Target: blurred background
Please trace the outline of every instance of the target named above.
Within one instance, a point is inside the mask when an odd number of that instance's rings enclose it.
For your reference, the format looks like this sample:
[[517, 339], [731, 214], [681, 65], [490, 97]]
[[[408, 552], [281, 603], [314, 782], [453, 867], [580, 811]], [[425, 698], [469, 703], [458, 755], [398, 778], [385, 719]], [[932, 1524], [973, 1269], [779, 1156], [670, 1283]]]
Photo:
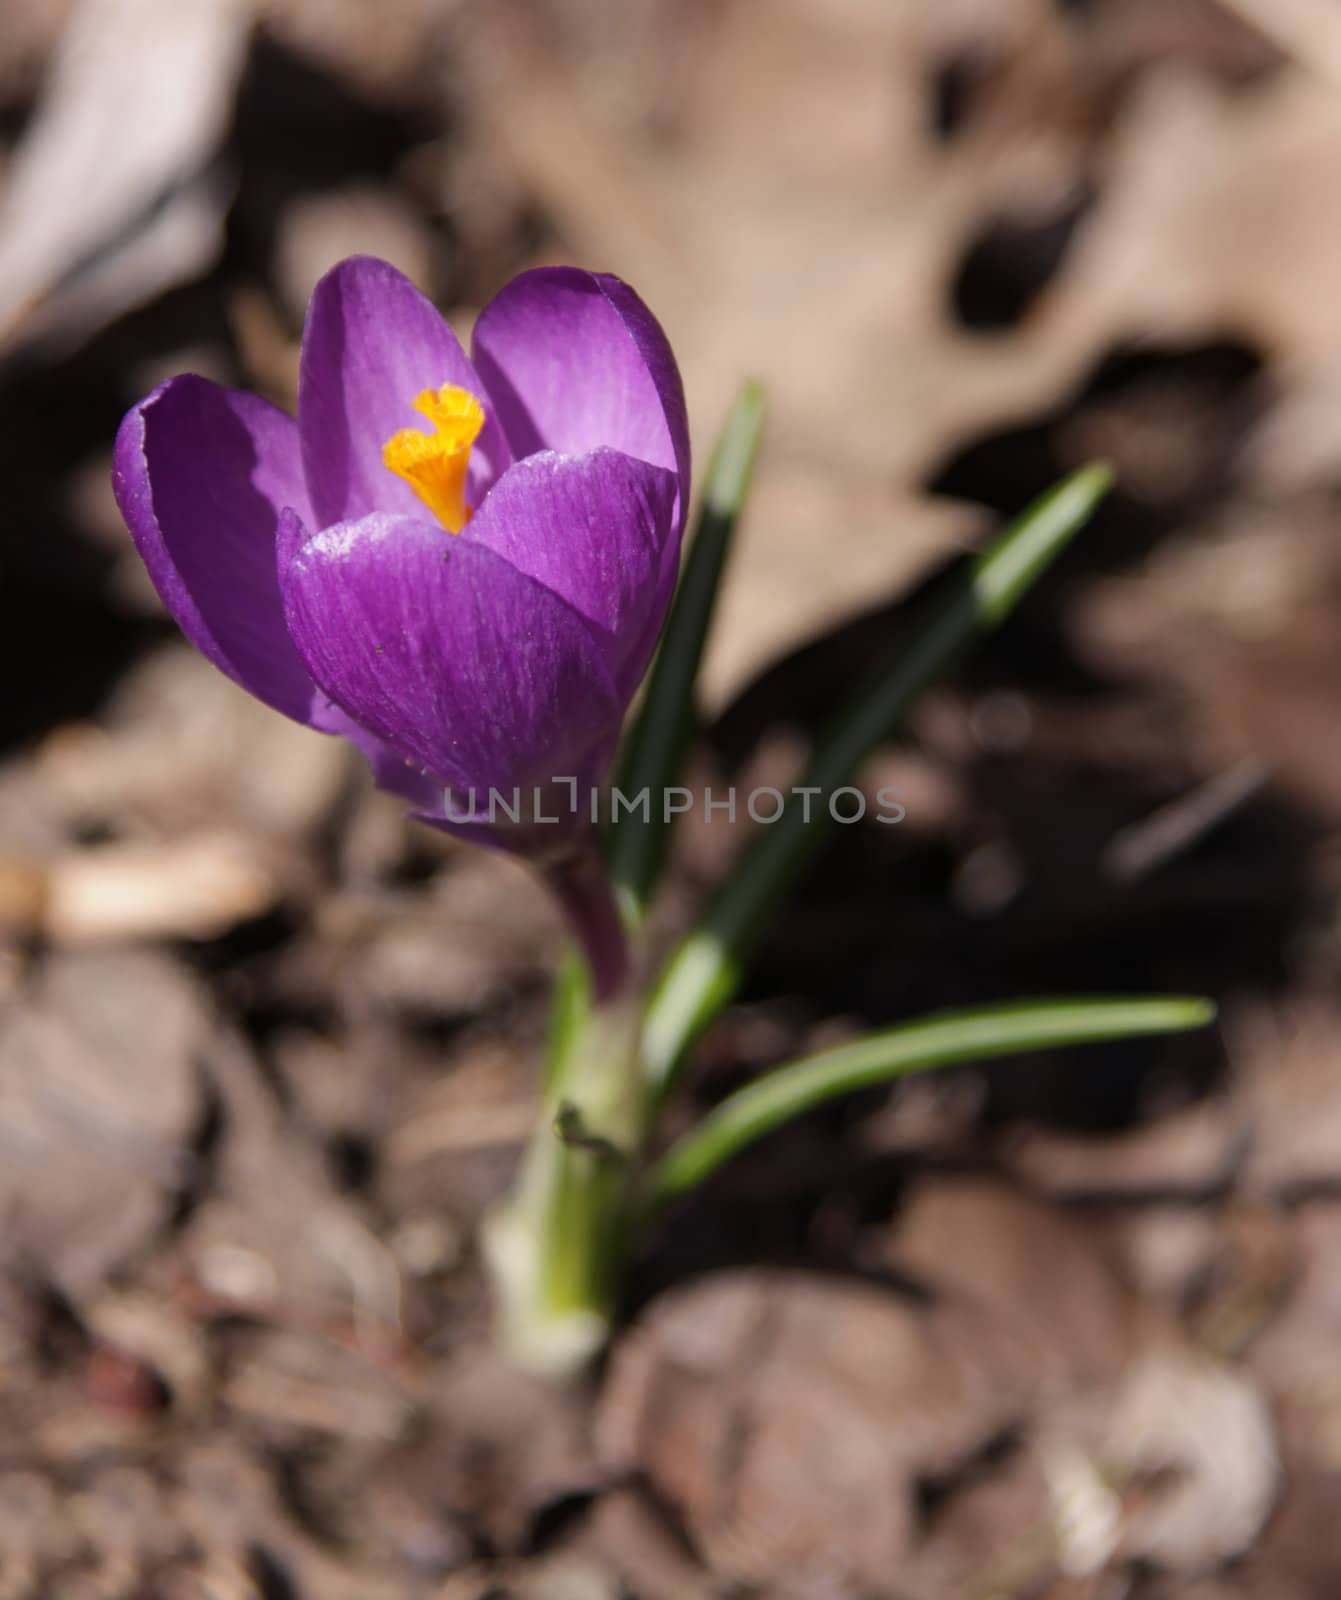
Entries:
[[[1341, 1583], [1341, 736], [1341, 9], [1328, 0], [354, 0], [3, 0], [0, 61], [0, 1594], [9, 1599], [796, 1596], [949, 1600], [1333, 1600]], [[320, 273], [353, 251], [387, 256], [437, 298], [459, 330], [514, 271], [569, 260], [629, 279], [664, 322], [683, 367], [700, 464], [743, 376], [767, 380], [771, 427], [707, 665], [700, 779], [785, 783], [841, 686], [888, 644], [912, 586], [1074, 465], [1110, 458], [1120, 488], [1007, 630], [862, 775], [901, 790], [904, 824], [841, 829], [798, 907], [773, 927], [746, 992], [701, 1048], [686, 1099], [703, 1105], [784, 1056], [929, 1007], [1053, 992], [1205, 991], [1223, 1006], [1215, 1034], [958, 1071], [811, 1116], [731, 1167], [650, 1243], [610, 1365], [584, 1391], [560, 1395], [517, 1378], [494, 1357], [474, 1227], [508, 1182], [526, 1126], [558, 923], [521, 869], [409, 826], [343, 749], [255, 705], [184, 646], [160, 609], [111, 502], [110, 447], [121, 413], [165, 375], [190, 369], [292, 405], [303, 307]], [[720, 821], [683, 830], [660, 920], [671, 939], [744, 837]]]

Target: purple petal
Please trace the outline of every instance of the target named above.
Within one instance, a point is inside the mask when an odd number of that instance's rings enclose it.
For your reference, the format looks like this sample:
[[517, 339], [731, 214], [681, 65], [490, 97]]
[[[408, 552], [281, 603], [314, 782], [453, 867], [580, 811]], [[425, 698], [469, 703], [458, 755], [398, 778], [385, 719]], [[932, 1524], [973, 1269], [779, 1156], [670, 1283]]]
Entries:
[[442, 809], [443, 786], [428, 773], [398, 754], [386, 743], [361, 728], [336, 707], [332, 707], [333, 715], [339, 717], [342, 725], [331, 730], [339, 732], [363, 754], [368, 763], [376, 786], [406, 802], [415, 814], [432, 814]]
[[290, 506], [280, 511], [277, 523], [275, 543], [275, 566], [277, 582], [281, 587], [284, 575], [292, 560], [302, 546], [316, 530], [297, 510]]
[[[442, 787], [438, 781], [394, 751], [382, 740], [359, 725], [313, 684], [312, 691], [317, 707], [315, 721], [322, 731], [342, 737], [357, 748], [367, 761], [377, 787], [398, 796], [416, 811], [432, 811], [442, 805]], [[281, 589], [290, 563], [314, 534], [291, 508], [280, 512], [276, 541], [276, 568]]]
[[607, 645], [607, 662], [622, 699], [629, 699], [641, 677], [662, 618], [661, 557], [672, 526], [677, 481], [670, 472], [610, 449], [601, 449], [575, 458], [545, 452], [516, 463], [497, 483], [462, 537], [486, 546], [566, 600], [599, 630]]
[[480, 543], [454, 538], [424, 520], [379, 513], [326, 529], [302, 545], [284, 576], [284, 595], [289, 629], [315, 680], [354, 721], [420, 769], [461, 791], [529, 785], [583, 771], [592, 750], [611, 741], [622, 710], [604, 661], [604, 649], [589, 623], [566, 602]]
[[113, 482], [117, 502], [163, 603], [198, 650], [250, 693], [300, 722], [321, 724], [313, 709], [314, 685], [286, 630], [276, 570], [277, 519], [281, 510], [291, 506], [301, 517], [310, 515], [300, 462], [297, 427], [291, 418], [259, 397], [222, 388], [195, 375], [171, 378], [125, 416], [115, 444]]
[[[400, 428], [430, 429], [412, 403], [423, 390], [450, 383], [473, 393], [490, 411], [485, 388], [453, 333], [431, 302], [401, 272], [375, 257], [352, 257], [341, 262], [320, 280], [310, 302], [303, 338], [299, 391], [299, 413], [303, 463], [318, 527], [380, 511], [422, 516], [424, 510], [408, 485], [383, 466], [382, 447]], [[491, 483], [513, 459], [497, 419], [490, 414], [472, 452], [468, 501], [478, 505]]]
[[605, 446], [676, 473], [680, 485], [674, 528], [682, 526], [689, 493], [690, 460], [686, 409], [679, 372], [664, 332], [638, 296], [616, 276], [557, 266], [529, 271], [512, 280], [482, 311], [474, 331], [472, 353], [517, 459], [547, 449], [575, 456]]

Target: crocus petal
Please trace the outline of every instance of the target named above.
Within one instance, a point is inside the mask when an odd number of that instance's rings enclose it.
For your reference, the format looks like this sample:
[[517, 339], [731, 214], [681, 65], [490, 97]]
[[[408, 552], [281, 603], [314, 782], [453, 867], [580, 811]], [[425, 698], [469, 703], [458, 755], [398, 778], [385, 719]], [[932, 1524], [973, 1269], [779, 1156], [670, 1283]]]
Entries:
[[333, 725], [329, 731], [340, 733], [363, 754], [368, 763], [375, 783], [378, 788], [396, 796], [410, 806], [415, 814], [436, 812], [442, 808], [443, 792], [441, 783], [423, 770], [395, 752], [389, 745], [357, 724], [336, 706], [330, 707]]
[[196, 648], [250, 693], [300, 722], [320, 724], [312, 680], [286, 629], [276, 572], [277, 522], [284, 507], [309, 516], [296, 426], [290, 417], [257, 396], [220, 387], [199, 376], [185, 375], [167, 381], [125, 416], [114, 451], [113, 485], [119, 507], [164, 604]]
[[516, 463], [497, 483], [461, 538], [485, 545], [565, 599], [599, 630], [607, 646], [607, 662], [621, 698], [627, 700], [637, 686], [659, 627], [661, 555], [672, 526], [677, 482], [672, 473], [609, 448], [574, 457], [544, 452]]
[[[420, 392], [450, 383], [475, 395], [490, 412], [485, 388], [446, 321], [410, 280], [386, 262], [367, 256], [344, 259], [318, 282], [311, 299], [303, 335], [299, 390], [299, 415], [303, 462], [318, 527], [380, 511], [422, 515], [422, 508], [409, 486], [384, 466], [381, 449], [402, 428], [430, 429], [413, 404]], [[497, 419], [489, 415], [473, 448], [467, 502], [478, 505], [489, 485], [508, 465], [512, 457]]]
[[283, 578], [288, 627], [316, 682], [353, 720], [411, 763], [459, 790], [507, 789], [574, 774], [618, 724], [621, 706], [605, 664], [605, 651], [590, 624], [564, 600], [480, 543], [454, 538], [421, 519], [378, 513], [323, 530], [301, 546]]
[[[324, 732], [344, 738], [362, 753], [370, 766], [377, 787], [396, 795], [417, 810], [441, 804], [440, 784], [394, 751], [374, 734], [363, 728], [313, 683], [314, 710], [313, 723]], [[313, 533], [290, 507], [280, 513], [276, 542], [276, 570], [280, 586], [291, 562]]]
[[318, 530], [293, 507], [289, 506], [280, 510], [277, 522], [274, 557], [277, 584], [282, 584], [283, 575], [301, 546]]
[[682, 525], [689, 492], [690, 455], [685, 401], [678, 369], [663, 330], [633, 290], [616, 277], [568, 267], [538, 268], [514, 278], [481, 312], [474, 331], [472, 353], [517, 458], [548, 449], [575, 456], [605, 445], [676, 473], [680, 485], [674, 527]]

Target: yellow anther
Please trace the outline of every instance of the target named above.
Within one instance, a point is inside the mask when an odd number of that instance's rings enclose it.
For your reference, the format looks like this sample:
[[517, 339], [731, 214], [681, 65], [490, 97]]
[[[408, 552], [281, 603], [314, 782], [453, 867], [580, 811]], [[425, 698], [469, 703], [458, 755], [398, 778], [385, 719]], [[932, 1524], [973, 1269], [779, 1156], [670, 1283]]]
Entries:
[[462, 530], [472, 511], [465, 503], [465, 484], [471, 449], [484, 424], [485, 414], [478, 400], [470, 392], [448, 383], [437, 390], [424, 390], [414, 401], [415, 408], [435, 426], [433, 435], [409, 428], [399, 431], [383, 445], [383, 465], [404, 479], [450, 533]]

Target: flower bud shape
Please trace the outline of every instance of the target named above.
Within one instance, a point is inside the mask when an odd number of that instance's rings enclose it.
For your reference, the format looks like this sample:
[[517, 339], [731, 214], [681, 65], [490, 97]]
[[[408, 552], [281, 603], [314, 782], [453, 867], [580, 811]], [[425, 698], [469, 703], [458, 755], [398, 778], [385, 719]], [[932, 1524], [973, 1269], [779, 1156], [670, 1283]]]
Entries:
[[304, 328], [296, 421], [263, 399], [189, 374], [169, 379], [126, 415], [116, 441], [113, 479], [117, 502], [160, 596], [191, 643], [248, 692], [301, 723], [350, 740], [366, 755], [378, 784], [400, 796], [425, 822], [536, 857], [563, 851], [584, 825], [614, 749], [626, 708], [649, 662], [675, 586], [689, 485], [689, 445], [682, 384], [665, 334], [638, 296], [616, 277], [565, 267], [528, 271], [507, 284], [478, 317], [469, 358], [436, 308], [389, 263], [357, 256], [339, 263], [315, 287]]

